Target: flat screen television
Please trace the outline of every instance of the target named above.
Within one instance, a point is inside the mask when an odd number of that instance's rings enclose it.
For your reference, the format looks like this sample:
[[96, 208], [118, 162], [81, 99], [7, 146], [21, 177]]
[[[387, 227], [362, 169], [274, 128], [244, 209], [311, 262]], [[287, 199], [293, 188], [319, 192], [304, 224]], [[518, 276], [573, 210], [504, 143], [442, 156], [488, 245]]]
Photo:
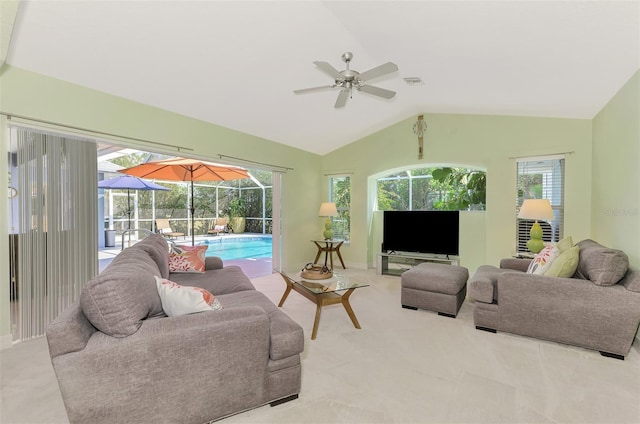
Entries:
[[384, 211], [383, 226], [383, 236], [382, 251], [387, 253], [396, 252], [407, 252], [429, 254], [458, 256], [459, 252], [459, 211]]

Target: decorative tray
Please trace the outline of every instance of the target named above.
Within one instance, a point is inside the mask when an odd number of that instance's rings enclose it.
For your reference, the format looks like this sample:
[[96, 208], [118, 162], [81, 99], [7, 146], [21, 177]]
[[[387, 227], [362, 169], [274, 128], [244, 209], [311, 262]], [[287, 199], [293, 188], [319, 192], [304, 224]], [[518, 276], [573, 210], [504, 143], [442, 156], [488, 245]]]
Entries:
[[300, 276], [305, 279], [312, 280], [322, 280], [330, 278], [333, 276], [332, 270], [328, 268], [321, 265], [313, 264], [308, 264], [300, 271]]

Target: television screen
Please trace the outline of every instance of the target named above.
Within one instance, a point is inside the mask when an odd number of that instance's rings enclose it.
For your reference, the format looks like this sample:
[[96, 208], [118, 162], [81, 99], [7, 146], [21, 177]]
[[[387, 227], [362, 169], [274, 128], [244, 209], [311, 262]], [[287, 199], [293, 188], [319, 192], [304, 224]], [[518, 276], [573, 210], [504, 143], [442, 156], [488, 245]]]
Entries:
[[383, 252], [406, 252], [430, 254], [459, 255], [459, 211], [384, 211], [383, 226], [383, 241], [382, 248]]

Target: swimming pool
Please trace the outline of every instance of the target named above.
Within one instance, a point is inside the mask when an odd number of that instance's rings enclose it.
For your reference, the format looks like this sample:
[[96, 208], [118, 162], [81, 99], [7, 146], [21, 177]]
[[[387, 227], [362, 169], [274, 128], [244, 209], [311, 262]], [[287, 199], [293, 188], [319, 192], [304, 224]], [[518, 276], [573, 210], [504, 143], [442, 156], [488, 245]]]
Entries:
[[243, 237], [226, 237], [222, 236], [212, 240], [206, 240], [202, 243], [208, 245], [206, 256], [217, 256], [225, 260], [272, 257], [272, 238], [269, 236]]

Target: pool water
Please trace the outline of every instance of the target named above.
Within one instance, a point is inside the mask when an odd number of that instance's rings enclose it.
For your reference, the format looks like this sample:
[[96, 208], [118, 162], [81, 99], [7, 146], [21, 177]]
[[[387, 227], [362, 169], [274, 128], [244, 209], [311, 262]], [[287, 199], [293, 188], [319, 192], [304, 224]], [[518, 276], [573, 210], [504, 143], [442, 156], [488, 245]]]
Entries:
[[209, 246], [205, 256], [217, 256], [224, 260], [242, 259], [272, 257], [272, 237], [233, 237], [226, 238], [222, 236], [213, 240], [207, 240], [203, 243]]

